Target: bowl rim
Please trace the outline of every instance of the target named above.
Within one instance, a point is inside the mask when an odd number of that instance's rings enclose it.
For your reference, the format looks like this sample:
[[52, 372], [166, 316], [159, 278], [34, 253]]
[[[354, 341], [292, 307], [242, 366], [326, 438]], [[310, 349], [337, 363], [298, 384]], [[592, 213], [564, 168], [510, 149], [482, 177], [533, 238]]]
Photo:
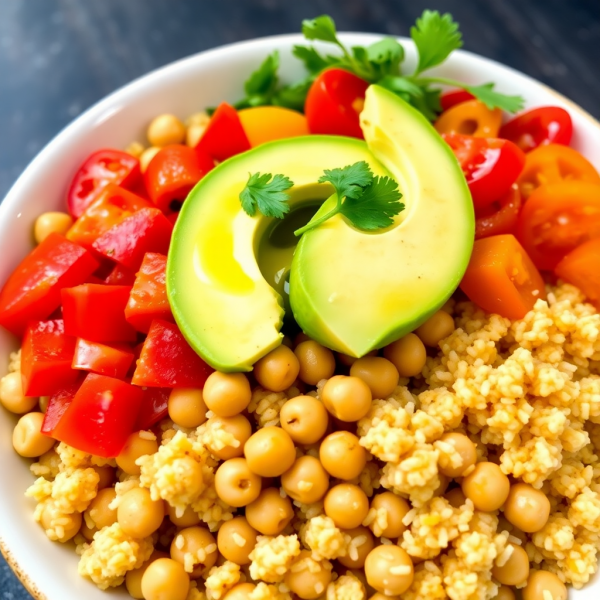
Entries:
[[[291, 48], [292, 44], [307, 41], [301, 33], [290, 33], [265, 36], [219, 45], [181, 58], [149, 71], [124, 84], [94, 103], [55, 134], [27, 165], [9, 189], [0, 203], [0, 236], [9, 221], [6, 217], [14, 210], [21, 195], [21, 189], [30, 176], [47, 158], [58, 147], [76, 130], [110, 118], [114, 111], [111, 107], [117, 103], [120, 97], [138, 86], [151, 85], [155, 79], [159, 79], [169, 72], [184, 70], [196, 62], [206, 60], [221, 55], [234, 54], [245, 48], [259, 48], [263, 46], [267, 52], [279, 44]], [[534, 86], [557, 99], [559, 103], [567, 106], [568, 110], [578, 114], [591, 125], [600, 129], [600, 121], [573, 101], [542, 82], [529, 75], [495, 60], [467, 50], [459, 49], [451, 55], [456, 58], [483, 62], [509, 74], [517, 75], [527, 86]], [[41, 591], [26, 567], [15, 558], [7, 543], [0, 531], [0, 552], [18, 579], [35, 600], [47, 600], [47, 595]], [[349, 31], [338, 32], [339, 39], [370, 43], [380, 39], [387, 34]], [[404, 36], [388, 36], [399, 40], [409, 52], [414, 51], [414, 41]]]

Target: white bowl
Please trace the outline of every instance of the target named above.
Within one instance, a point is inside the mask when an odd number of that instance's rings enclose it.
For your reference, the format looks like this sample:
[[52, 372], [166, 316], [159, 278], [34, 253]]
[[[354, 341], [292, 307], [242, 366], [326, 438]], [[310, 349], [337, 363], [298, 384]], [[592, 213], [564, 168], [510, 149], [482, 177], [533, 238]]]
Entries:
[[[0, 286], [31, 247], [32, 225], [37, 215], [47, 210], [64, 210], [67, 186], [76, 168], [90, 152], [105, 146], [123, 148], [131, 141], [144, 139], [145, 127], [154, 116], [167, 112], [183, 117], [224, 100], [235, 101], [243, 96], [243, 81], [273, 49], [280, 50], [283, 78], [290, 81], [302, 75], [301, 64], [291, 56], [291, 47], [305, 40], [299, 35], [284, 35], [235, 44], [202, 53], [164, 67], [141, 78], [112, 94], [79, 117], [43, 149], [17, 181], [0, 206]], [[34, 501], [24, 498], [24, 491], [34, 480], [28, 469], [29, 462], [18, 457], [12, 449], [11, 440], [15, 418], [4, 411], [0, 416], [0, 463], [2, 467], [0, 483], [0, 547], [8, 562], [35, 598], [51, 600], [105, 600], [107, 596], [77, 574], [77, 558], [72, 547], [50, 542], [33, 519]], [[573, 146], [586, 155], [600, 171], [600, 124], [576, 105], [540, 83], [516, 71], [492, 61], [460, 50], [437, 72], [441, 75], [471, 83], [495, 82], [501, 92], [524, 95], [528, 107], [551, 104], [562, 106], [569, 111], [574, 123]], [[0, 375], [4, 374], [9, 352], [17, 348], [17, 341], [2, 330], [0, 334]], [[600, 593], [600, 575], [582, 591], [571, 593], [574, 600], [597, 600]], [[351, 45], [367, 45], [382, 36], [368, 34], [343, 34], [343, 40]], [[414, 64], [415, 53], [411, 40], [401, 39], [407, 51], [407, 63]]]

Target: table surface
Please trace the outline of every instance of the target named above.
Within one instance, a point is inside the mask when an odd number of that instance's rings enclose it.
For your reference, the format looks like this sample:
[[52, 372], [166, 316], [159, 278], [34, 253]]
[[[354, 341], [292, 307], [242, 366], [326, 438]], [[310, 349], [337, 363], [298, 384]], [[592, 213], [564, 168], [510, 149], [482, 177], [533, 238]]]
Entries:
[[[273, 34], [298, 31], [302, 19], [324, 13], [331, 14], [340, 30], [406, 35], [412, 23], [425, 7], [451, 12], [461, 26], [466, 48], [525, 72], [571, 98], [599, 119], [600, 77], [597, 60], [600, 41], [600, 11], [596, 0], [493, 0], [486, 2], [467, 0], [314, 0], [291, 2], [284, 0], [126, 0], [103, 0], [99, 2], [72, 0], [3, 0], [0, 6], [0, 200], [29, 162], [52, 137], [89, 106], [132, 79], [179, 58], [226, 43]], [[0, 564], [0, 600], [24, 600], [30, 597], [2, 560]]]

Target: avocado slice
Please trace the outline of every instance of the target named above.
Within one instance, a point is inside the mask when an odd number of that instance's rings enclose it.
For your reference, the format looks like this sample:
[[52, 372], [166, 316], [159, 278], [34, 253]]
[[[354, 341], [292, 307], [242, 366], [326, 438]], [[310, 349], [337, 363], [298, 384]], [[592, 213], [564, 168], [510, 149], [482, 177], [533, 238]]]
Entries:
[[[333, 193], [331, 186], [315, 184], [325, 169], [341, 167], [365, 160], [376, 175], [389, 175], [388, 171], [374, 158], [363, 141], [337, 136], [307, 136], [273, 142], [236, 156], [220, 164], [200, 181], [185, 201], [175, 227], [167, 264], [167, 291], [174, 316], [182, 332], [192, 347], [213, 367], [225, 372], [249, 371], [257, 360], [280, 344], [284, 302], [282, 295], [297, 239], [293, 237], [293, 230], [307, 222], [317, 206]], [[251, 218], [242, 209], [239, 196], [251, 172], [286, 174], [296, 185], [291, 191], [291, 213], [282, 223], [258, 214]], [[312, 266], [316, 269], [331, 264], [332, 256], [328, 249]]]
[[[457, 287], [467, 267], [474, 241], [474, 216], [472, 200], [462, 172], [451, 150], [422, 114], [395, 95], [381, 87], [374, 85], [368, 87], [361, 124], [369, 150], [387, 168], [399, 185], [406, 208], [389, 228], [373, 232], [357, 231], [340, 214], [302, 235], [293, 258], [290, 282], [290, 299], [294, 317], [305, 333], [330, 348], [357, 357], [384, 346], [415, 329], [443, 305]], [[320, 216], [333, 207], [336, 198], [329, 198], [314, 217]]]

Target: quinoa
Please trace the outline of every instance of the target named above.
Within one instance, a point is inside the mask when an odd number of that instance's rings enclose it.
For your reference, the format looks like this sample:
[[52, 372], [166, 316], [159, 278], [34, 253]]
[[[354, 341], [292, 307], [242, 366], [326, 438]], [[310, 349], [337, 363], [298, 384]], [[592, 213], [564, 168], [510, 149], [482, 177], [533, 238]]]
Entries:
[[281, 582], [296, 556], [300, 553], [300, 545], [297, 535], [280, 535], [276, 537], [268, 536], [258, 536], [256, 545], [249, 556], [251, 560], [250, 567], [250, 574], [253, 580], [262, 580], [268, 583], [276, 583]]
[[250, 592], [249, 597], [250, 600], [291, 600], [291, 595], [286, 591], [281, 591], [277, 585], [269, 585], [263, 582], [258, 582], [255, 589]]
[[358, 578], [351, 574], [347, 574], [341, 576], [337, 579], [329, 584], [327, 587], [325, 596], [326, 600], [364, 600], [366, 597], [364, 587]]
[[327, 559], [334, 559], [340, 557], [346, 556], [349, 536], [345, 535], [340, 529], [336, 527], [333, 521], [329, 516], [321, 515], [312, 518], [305, 524], [301, 530], [301, 538], [303, 543], [312, 550], [312, 555], [316, 560]]
[[208, 600], [218, 600], [224, 596], [240, 579], [240, 566], [230, 561], [226, 561], [220, 566], [212, 567], [209, 572], [205, 582], [206, 589], [206, 593]]

